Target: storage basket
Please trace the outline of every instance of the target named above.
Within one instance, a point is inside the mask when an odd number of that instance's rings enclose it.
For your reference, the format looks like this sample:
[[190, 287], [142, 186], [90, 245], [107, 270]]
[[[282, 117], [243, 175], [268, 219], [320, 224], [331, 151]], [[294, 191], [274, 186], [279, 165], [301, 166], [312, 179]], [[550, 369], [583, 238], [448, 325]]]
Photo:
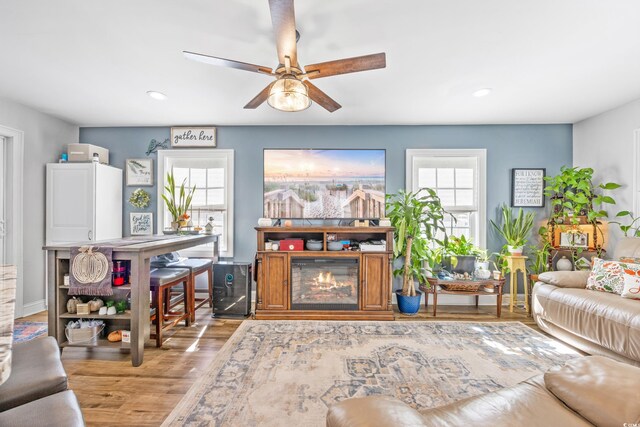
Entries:
[[69, 343], [72, 344], [97, 344], [98, 337], [101, 333], [105, 326], [103, 325], [84, 328], [74, 328], [76, 329], [65, 328], [65, 334]]
[[464, 283], [442, 284], [441, 282], [440, 286], [447, 291], [476, 292], [479, 290], [483, 283]]

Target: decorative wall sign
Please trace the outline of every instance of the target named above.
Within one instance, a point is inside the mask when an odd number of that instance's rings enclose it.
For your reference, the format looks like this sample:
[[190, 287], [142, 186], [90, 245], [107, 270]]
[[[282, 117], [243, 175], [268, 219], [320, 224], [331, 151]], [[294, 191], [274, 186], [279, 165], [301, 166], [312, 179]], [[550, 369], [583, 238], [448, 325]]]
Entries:
[[126, 186], [153, 186], [153, 178], [154, 172], [152, 159], [126, 159]]
[[153, 235], [153, 213], [130, 213], [130, 233], [132, 236], [139, 235]]
[[588, 233], [576, 232], [560, 232], [560, 246], [563, 247], [588, 248], [589, 246]]
[[545, 202], [544, 189], [544, 184], [545, 168], [512, 168], [511, 199], [511, 207], [544, 207]]
[[174, 148], [189, 147], [216, 147], [216, 127], [171, 127], [171, 145]]

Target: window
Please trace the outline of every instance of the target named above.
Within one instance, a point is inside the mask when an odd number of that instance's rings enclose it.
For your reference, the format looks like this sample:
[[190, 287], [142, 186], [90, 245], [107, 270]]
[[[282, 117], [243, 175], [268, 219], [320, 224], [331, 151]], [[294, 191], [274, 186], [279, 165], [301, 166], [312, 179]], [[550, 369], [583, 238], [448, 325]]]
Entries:
[[[233, 257], [233, 174], [234, 154], [233, 150], [159, 150], [158, 155], [158, 174], [159, 178], [158, 199], [158, 231], [162, 230], [170, 225], [171, 216], [162, 200], [167, 173], [173, 172], [177, 189], [184, 181], [188, 187], [196, 186], [189, 212], [194, 225], [204, 227], [212, 216], [215, 234], [221, 234], [219, 244], [220, 256], [227, 257]], [[190, 256], [211, 256], [212, 243], [180, 252]]]
[[463, 235], [472, 239], [474, 243], [482, 248], [486, 247], [486, 198], [485, 194], [486, 182], [486, 150], [482, 149], [409, 149], [406, 153], [406, 185], [408, 190], [415, 191], [424, 188], [434, 189], [442, 201], [443, 207], [455, 217], [456, 221], [447, 216], [445, 223], [449, 235], [459, 236]]

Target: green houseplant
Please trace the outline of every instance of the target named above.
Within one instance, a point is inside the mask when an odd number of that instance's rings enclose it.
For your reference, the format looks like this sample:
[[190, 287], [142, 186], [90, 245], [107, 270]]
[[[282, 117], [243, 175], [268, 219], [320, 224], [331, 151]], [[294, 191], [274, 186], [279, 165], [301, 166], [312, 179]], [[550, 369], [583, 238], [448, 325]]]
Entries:
[[[416, 289], [415, 282], [426, 283], [428, 271], [434, 269], [438, 259], [438, 250], [430, 245], [443, 246], [446, 239], [446, 232], [443, 221], [446, 214], [436, 193], [431, 189], [424, 189], [417, 192], [408, 192], [401, 190], [394, 194], [386, 194], [386, 205], [387, 215], [395, 229], [393, 249], [395, 259], [403, 259], [403, 266], [393, 271], [395, 277], [403, 276], [402, 289], [396, 291], [400, 311], [407, 314], [413, 314], [418, 311], [421, 293]], [[439, 232], [444, 236], [443, 240], [438, 238]]]
[[463, 235], [459, 237], [454, 236], [449, 237], [444, 249], [446, 256], [443, 257], [443, 268], [449, 272], [462, 274], [466, 273], [471, 274], [475, 269], [475, 264], [478, 257], [486, 258], [486, 253], [481, 249], [474, 245], [473, 242]]
[[559, 175], [544, 178], [547, 185], [544, 190], [546, 196], [550, 197], [553, 210], [552, 219], [561, 220], [556, 222], [562, 223], [568, 217], [571, 223], [578, 224], [580, 216], [585, 216], [589, 222], [594, 222], [601, 218], [606, 218], [608, 214], [604, 207], [617, 203], [612, 197], [604, 194], [603, 191], [617, 189], [621, 185], [613, 182], [594, 184], [593, 179], [594, 170], [590, 168], [583, 168], [562, 166]]
[[535, 215], [531, 212], [526, 213], [520, 207], [518, 213], [514, 218], [513, 210], [504, 204], [501, 209], [502, 215], [502, 221], [500, 226], [491, 219], [490, 222], [496, 231], [507, 243], [509, 252], [513, 255], [521, 255], [530, 233], [533, 228]]
[[186, 179], [182, 182], [178, 192], [176, 193], [175, 179], [173, 173], [174, 172], [168, 172], [166, 178], [165, 193], [162, 197], [172, 217], [172, 228], [177, 229], [182, 226], [186, 226], [189, 216], [187, 212], [190, 206], [196, 187], [194, 184], [193, 188], [186, 188]]

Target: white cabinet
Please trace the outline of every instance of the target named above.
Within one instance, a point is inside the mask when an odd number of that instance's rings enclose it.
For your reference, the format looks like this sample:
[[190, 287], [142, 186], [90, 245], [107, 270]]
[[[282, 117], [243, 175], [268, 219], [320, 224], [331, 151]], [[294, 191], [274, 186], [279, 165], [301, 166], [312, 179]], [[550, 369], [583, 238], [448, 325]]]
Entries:
[[79, 242], [122, 238], [122, 170], [114, 167], [96, 163], [63, 163], [61, 164], [47, 164], [46, 219], [46, 244]]

